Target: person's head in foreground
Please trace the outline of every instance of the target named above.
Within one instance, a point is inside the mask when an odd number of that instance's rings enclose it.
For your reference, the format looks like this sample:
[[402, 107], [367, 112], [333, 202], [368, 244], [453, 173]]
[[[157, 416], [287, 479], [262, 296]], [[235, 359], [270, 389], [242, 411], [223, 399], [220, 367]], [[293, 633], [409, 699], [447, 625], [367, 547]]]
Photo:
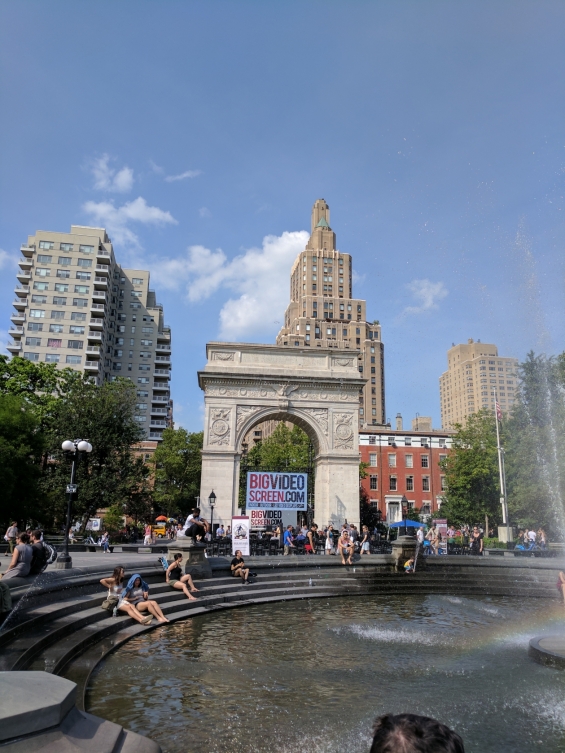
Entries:
[[377, 718], [373, 732], [373, 742], [369, 753], [464, 753], [463, 741], [460, 736], [445, 725], [431, 718], [407, 713], [395, 715], [386, 714]]

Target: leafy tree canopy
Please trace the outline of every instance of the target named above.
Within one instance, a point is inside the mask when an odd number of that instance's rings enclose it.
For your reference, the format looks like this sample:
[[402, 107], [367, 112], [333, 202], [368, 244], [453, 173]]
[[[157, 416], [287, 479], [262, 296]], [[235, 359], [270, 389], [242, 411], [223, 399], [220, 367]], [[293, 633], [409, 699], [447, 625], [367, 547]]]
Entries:
[[200, 484], [202, 461], [201, 452], [203, 445], [203, 432], [191, 433], [182, 428], [176, 429], [169, 428], [164, 430], [162, 441], [157, 448], [152, 459], [155, 469], [154, 499], [167, 516], [174, 515], [178, 513], [187, 514], [196, 505], [196, 498], [200, 493]]

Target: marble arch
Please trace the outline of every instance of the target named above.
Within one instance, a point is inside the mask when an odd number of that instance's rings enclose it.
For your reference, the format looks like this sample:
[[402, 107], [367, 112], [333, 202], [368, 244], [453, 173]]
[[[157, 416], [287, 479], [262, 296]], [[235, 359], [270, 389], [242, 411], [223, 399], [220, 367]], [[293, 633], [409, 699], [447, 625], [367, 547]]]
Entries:
[[199, 385], [204, 392], [205, 412], [202, 458], [201, 505], [205, 518], [210, 516], [207, 499], [213, 488], [217, 497], [214, 520], [229, 525], [232, 514], [238, 514], [239, 473], [243, 438], [253, 426], [268, 419], [288, 420], [300, 426], [311, 437], [315, 450], [315, 520], [321, 525], [331, 522], [338, 525], [345, 520], [359, 524], [359, 452], [358, 447], [359, 391], [365, 384], [358, 371], [356, 352], [345, 350], [236, 343], [211, 342], [206, 345], [207, 361], [205, 368], [198, 373]]

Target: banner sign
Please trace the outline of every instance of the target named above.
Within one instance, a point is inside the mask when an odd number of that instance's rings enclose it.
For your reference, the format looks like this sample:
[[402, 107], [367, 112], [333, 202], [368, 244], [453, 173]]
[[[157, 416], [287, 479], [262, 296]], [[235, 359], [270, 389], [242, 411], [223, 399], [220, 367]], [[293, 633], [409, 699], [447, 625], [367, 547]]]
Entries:
[[247, 487], [246, 510], [260, 509], [269, 510], [294, 510], [307, 511], [307, 473], [253, 472], [249, 471], [247, 475]]
[[234, 516], [232, 519], [232, 555], [234, 555], [237, 550], [241, 551], [243, 556], [249, 556], [250, 552], [249, 544], [250, 534], [250, 520], [248, 516]]
[[268, 528], [274, 529], [278, 526], [283, 532], [289, 524], [296, 528], [297, 522], [297, 512], [294, 510], [266, 510], [262, 509], [258, 510], [254, 509], [250, 511], [251, 530], [264, 530]]

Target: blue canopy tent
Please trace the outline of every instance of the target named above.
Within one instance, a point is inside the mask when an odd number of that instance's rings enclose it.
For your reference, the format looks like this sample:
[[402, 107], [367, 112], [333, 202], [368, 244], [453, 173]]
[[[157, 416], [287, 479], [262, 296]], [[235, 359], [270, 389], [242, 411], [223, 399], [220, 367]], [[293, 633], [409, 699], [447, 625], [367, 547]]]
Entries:
[[421, 527], [427, 528], [426, 524], [417, 521], [411, 520], [404, 520], [393, 523], [388, 527], [393, 528], [397, 528], [412, 527], [417, 528]]

